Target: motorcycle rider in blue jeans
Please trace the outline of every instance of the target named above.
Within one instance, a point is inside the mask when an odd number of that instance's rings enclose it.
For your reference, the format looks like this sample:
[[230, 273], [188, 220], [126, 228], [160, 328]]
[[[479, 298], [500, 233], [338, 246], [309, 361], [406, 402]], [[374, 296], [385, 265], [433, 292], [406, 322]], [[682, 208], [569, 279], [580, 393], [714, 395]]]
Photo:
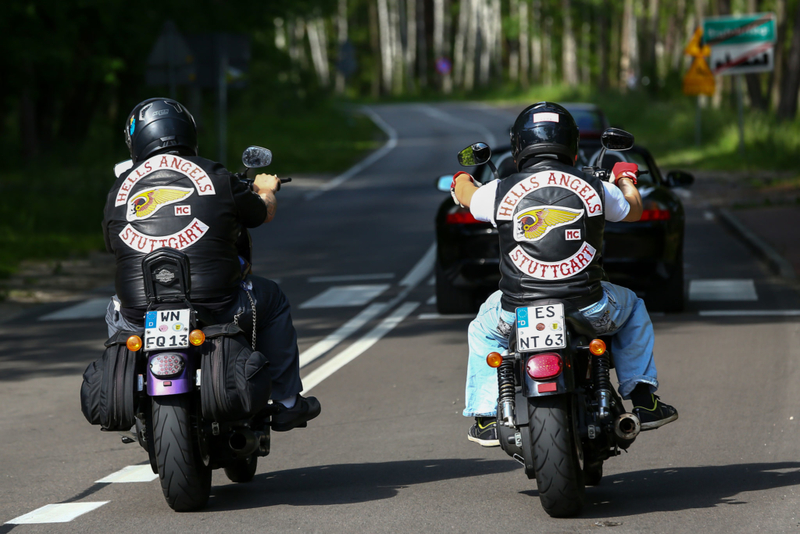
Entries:
[[[608, 183], [575, 168], [579, 136], [578, 127], [567, 110], [556, 103], [540, 102], [522, 110], [511, 131], [512, 156], [519, 172], [478, 187], [467, 172], [455, 174], [451, 187], [454, 200], [471, 211], [476, 220], [490, 222], [499, 230], [501, 287], [484, 302], [468, 330], [469, 355], [463, 416], [476, 418], [467, 438], [484, 446], [499, 446], [496, 422], [498, 392], [497, 371], [488, 366], [485, 358], [491, 352], [502, 352], [508, 349], [508, 336], [515, 321], [515, 309], [528, 301], [543, 298], [556, 298], [571, 301], [593, 325], [598, 335], [613, 335], [611, 347], [621, 396], [632, 401], [643, 430], [655, 429], [679, 418], [677, 411], [652, 393], [659, 387], [653, 351], [654, 337], [653, 327], [643, 301], [631, 290], [605, 281], [601, 258], [604, 221], [638, 221], [642, 212], [641, 197], [635, 185], [637, 165], [629, 163], [616, 163]], [[535, 173], [547, 173], [541, 182], [549, 185], [531, 189], [529, 180]], [[571, 221], [553, 219], [546, 211], [570, 214]], [[572, 223], [570, 233], [558, 229]], [[559, 273], [559, 265], [572, 266]], [[575, 227], [582, 238], [575, 240]], [[580, 262], [573, 261], [580, 253]]]
[[131, 163], [115, 169], [117, 178], [109, 193], [104, 213], [103, 228], [107, 249], [116, 256], [116, 293], [108, 307], [106, 317], [110, 335], [119, 330], [137, 331], [142, 329], [147, 306], [141, 262], [146, 254], [163, 247], [171, 247], [184, 253], [190, 261], [192, 304], [205, 308], [218, 323], [238, 322], [249, 338], [255, 328], [255, 349], [268, 356], [273, 399], [279, 411], [270, 419], [273, 431], [285, 431], [304, 426], [320, 414], [320, 404], [315, 397], [301, 397], [302, 385], [299, 374], [299, 353], [288, 300], [276, 282], [249, 274], [249, 265], [242, 261], [241, 236], [247, 237], [247, 230], [271, 221], [275, 215], [280, 181], [275, 175], [258, 174], [251, 188], [219, 164], [198, 156], [196, 123], [188, 110], [176, 101], [166, 98], [152, 98], [139, 103], [127, 117], [124, 134], [131, 157]]

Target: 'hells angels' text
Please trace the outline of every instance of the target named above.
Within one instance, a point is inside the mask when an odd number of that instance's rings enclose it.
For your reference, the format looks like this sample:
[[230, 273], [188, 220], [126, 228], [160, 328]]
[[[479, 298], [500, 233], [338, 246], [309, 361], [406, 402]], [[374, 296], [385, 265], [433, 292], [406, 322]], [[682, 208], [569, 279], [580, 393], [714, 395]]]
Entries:
[[530, 256], [519, 246], [518, 246], [508, 254], [515, 266], [523, 273], [534, 278], [544, 280], [558, 280], [565, 279], [577, 274], [582, 271], [589, 265], [596, 255], [596, 249], [588, 243], [584, 242], [583, 246], [571, 257], [559, 262], [551, 263], [538, 261]]
[[209, 227], [201, 221], [195, 218], [192, 222], [179, 232], [165, 236], [152, 236], [139, 232], [133, 228], [131, 224], [126, 225], [120, 233], [119, 236], [126, 245], [133, 249], [144, 253], [148, 253], [160, 248], [167, 247], [182, 250], [192, 245], [198, 240], [208, 231]]
[[596, 191], [585, 181], [575, 176], [564, 173], [548, 171], [543, 171], [532, 175], [513, 186], [500, 201], [495, 218], [497, 220], [512, 220], [514, 208], [522, 198], [533, 191], [545, 187], [558, 187], [573, 191], [583, 202], [586, 208], [587, 216], [592, 217], [602, 215], [603, 211], [602, 201]]
[[191, 162], [175, 155], [156, 155], [134, 169], [123, 182], [117, 194], [114, 206], [120, 206], [126, 203], [133, 186], [140, 180], [151, 173], [162, 170], [171, 170], [183, 174], [191, 180], [199, 195], [215, 195], [215, 190], [211, 180], [202, 168]]

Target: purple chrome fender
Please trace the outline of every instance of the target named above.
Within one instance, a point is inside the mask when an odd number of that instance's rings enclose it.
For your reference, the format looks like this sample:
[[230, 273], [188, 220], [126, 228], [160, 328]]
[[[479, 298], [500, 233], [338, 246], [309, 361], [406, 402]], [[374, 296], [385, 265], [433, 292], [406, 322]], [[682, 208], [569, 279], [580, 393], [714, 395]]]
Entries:
[[160, 353], [153, 353], [148, 355], [146, 384], [147, 382], [147, 394], [150, 396], [164, 396], [181, 394], [193, 391], [195, 386], [195, 373], [196, 369], [194, 359], [184, 352], [178, 351], [169, 351], [176, 352], [182, 355], [186, 364], [180, 375], [167, 379], [161, 379], [154, 376], [150, 369], [151, 360]]

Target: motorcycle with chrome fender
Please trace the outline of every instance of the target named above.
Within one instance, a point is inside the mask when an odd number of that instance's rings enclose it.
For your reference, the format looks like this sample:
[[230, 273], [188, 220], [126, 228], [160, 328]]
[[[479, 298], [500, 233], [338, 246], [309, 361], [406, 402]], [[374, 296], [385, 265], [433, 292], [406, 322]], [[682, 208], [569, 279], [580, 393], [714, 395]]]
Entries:
[[[81, 389], [82, 410], [89, 423], [101, 425], [101, 430], [120, 432], [124, 443], [137, 443], [147, 451], [153, 472], [158, 474], [166, 501], [176, 511], [193, 511], [206, 506], [210, 494], [212, 470], [221, 468], [232, 482], [248, 483], [255, 475], [258, 458], [270, 453], [270, 419], [277, 411], [270, 400], [269, 356], [255, 350], [255, 301], [244, 283], [253, 310], [249, 320], [253, 336], [247, 336], [238, 321], [244, 310], [229, 324], [218, 324], [210, 312], [191, 301], [191, 267], [188, 256], [176, 249], [164, 247], [149, 253], [141, 260], [147, 304], [143, 331], [118, 331], [106, 342], [104, 355], [86, 368]], [[271, 151], [261, 147], [250, 147], [243, 152], [242, 163], [248, 168], [265, 167], [272, 161]], [[239, 247], [244, 275], [249, 267], [249, 239]], [[246, 182], [246, 172], [235, 175]]]
[[[486, 364], [496, 369], [498, 385], [497, 429], [501, 448], [522, 465], [527, 476], [536, 480], [541, 503], [545, 511], [552, 517], [576, 516], [582, 509], [586, 485], [598, 485], [603, 475], [603, 462], [630, 447], [641, 430], [640, 421], [635, 414], [627, 412], [610, 379], [613, 357], [609, 349], [610, 339], [597, 335], [593, 326], [569, 300], [541, 299], [516, 308], [515, 321], [509, 334], [508, 350], [502, 353], [494, 352], [487, 355]], [[596, 167], [584, 167], [582, 171], [606, 180], [610, 171], [602, 168], [603, 156], [606, 150], [622, 151], [633, 147], [633, 136], [622, 130], [610, 128], [602, 134], [603, 148]], [[476, 143], [459, 152], [458, 160], [464, 166], [487, 164], [497, 174], [491, 159], [491, 148], [484, 143]]]

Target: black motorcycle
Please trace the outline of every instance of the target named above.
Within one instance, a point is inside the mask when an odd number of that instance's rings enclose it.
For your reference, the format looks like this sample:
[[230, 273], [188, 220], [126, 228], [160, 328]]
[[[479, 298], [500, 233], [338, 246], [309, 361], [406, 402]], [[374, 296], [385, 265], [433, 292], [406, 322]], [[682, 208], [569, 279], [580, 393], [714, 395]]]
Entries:
[[[585, 485], [597, 485], [602, 478], [604, 461], [631, 446], [640, 431], [640, 421], [634, 414], [626, 412], [621, 399], [612, 386], [609, 374], [614, 362], [605, 339], [597, 336], [591, 323], [569, 301], [547, 299], [532, 301], [516, 309], [516, 320], [510, 333], [508, 354], [489, 353], [486, 363], [497, 370], [498, 392], [497, 422], [500, 445], [504, 451], [523, 465], [527, 477], [536, 479], [542, 506], [551, 517], [568, 517], [576, 515], [583, 509]], [[603, 152], [597, 160], [602, 163], [605, 150], [627, 150], [633, 146], [633, 135], [621, 130], [608, 128], [602, 136]], [[459, 162], [465, 166], [488, 164], [494, 172], [490, 148], [484, 143], [476, 143], [459, 153]], [[609, 170], [587, 166], [583, 171], [605, 179]]]
[[[270, 453], [270, 417], [276, 413], [270, 400], [270, 379], [268, 373], [268, 356], [255, 351], [255, 334], [247, 337], [238, 324], [239, 315], [231, 324], [218, 324], [207, 310], [191, 301], [191, 265], [186, 254], [171, 248], [162, 248], [146, 255], [142, 262], [145, 290], [148, 302], [144, 330], [136, 332], [121, 331], [107, 341], [105, 354], [87, 368], [81, 390], [82, 410], [91, 423], [101, 425], [101, 429], [121, 432], [125, 443], [137, 442], [147, 451], [153, 472], [158, 474], [164, 495], [170, 507], [177, 511], [193, 511], [205, 506], [210, 494], [212, 470], [222, 468], [230, 481], [243, 483], [253, 480], [259, 457]], [[271, 163], [271, 151], [260, 147], [248, 147], [241, 160], [247, 168], [263, 167]], [[243, 241], [237, 245], [243, 257], [243, 271], [249, 267], [249, 239], [243, 228]], [[245, 172], [237, 178], [247, 181]], [[251, 305], [256, 306], [249, 291]]]

